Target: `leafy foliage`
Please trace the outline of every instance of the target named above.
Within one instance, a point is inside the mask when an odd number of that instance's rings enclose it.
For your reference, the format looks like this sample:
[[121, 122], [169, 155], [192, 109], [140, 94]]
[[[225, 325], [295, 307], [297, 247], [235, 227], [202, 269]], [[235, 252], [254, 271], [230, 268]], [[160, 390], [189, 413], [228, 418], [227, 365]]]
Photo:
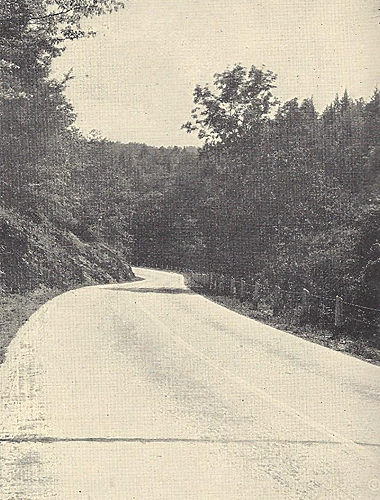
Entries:
[[183, 127], [189, 132], [198, 130], [199, 139], [205, 139], [207, 144], [212, 145], [221, 143], [225, 146], [240, 140], [255, 133], [255, 129], [268, 115], [271, 109], [278, 101], [273, 98], [271, 90], [275, 87], [276, 76], [270, 71], [253, 66], [248, 70], [241, 65], [237, 65], [231, 70], [227, 70], [220, 74], [216, 73], [214, 77], [214, 83], [215, 91], [211, 90], [207, 84], [204, 88], [197, 84], [194, 93], [194, 102], [196, 106], [192, 112], [193, 122], [189, 121]]
[[[197, 86], [194, 93], [195, 109], [192, 114], [193, 120], [183, 126], [190, 132], [197, 130], [199, 137], [206, 140], [200, 155], [200, 165], [206, 179], [199, 184], [196, 219], [204, 251], [203, 268], [237, 276], [254, 277], [262, 282], [292, 290], [307, 288], [316, 294], [332, 297], [338, 294], [359, 304], [379, 307], [380, 291], [377, 281], [380, 260], [376, 253], [380, 240], [379, 224], [380, 194], [379, 134], [380, 100], [377, 88], [368, 103], [361, 99], [353, 101], [346, 92], [318, 115], [311, 98], [299, 103], [297, 97], [279, 106], [275, 115], [269, 113], [277, 102], [271, 93], [275, 79], [274, 74], [252, 67], [250, 71], [239, 65], [215, 76], [215, 89]], [[351, 323], [348, 327], [357, 331], [357, 324]]]

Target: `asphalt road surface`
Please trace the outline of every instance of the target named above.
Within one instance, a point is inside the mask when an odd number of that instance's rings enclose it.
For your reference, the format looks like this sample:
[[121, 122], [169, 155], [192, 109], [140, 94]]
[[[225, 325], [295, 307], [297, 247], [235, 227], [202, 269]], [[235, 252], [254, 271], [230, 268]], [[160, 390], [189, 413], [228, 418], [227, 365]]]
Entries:
[[136, 268], [135, 273], [145, 280], [132, 283], [83, 288], [66, 293], [47, 303], [30, 318], [11, 343], [6, 361], [1, 368], [1, 500], [63, 499], [128, 500], [320, 499], [380, 499], [380, 368], [306, 341], [231, 312], [186, 289], [181, 275]]

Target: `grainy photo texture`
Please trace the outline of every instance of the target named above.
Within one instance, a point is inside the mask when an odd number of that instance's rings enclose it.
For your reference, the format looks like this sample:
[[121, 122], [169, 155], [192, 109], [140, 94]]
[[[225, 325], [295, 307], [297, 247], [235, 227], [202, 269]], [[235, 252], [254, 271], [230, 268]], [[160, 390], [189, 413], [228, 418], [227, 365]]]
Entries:
[[2, 0], [0, 7], [0, 172], [0, 307], [0, 495], [2, 500], [366, 500], [380, 498], [380, 6], [376, 0]]

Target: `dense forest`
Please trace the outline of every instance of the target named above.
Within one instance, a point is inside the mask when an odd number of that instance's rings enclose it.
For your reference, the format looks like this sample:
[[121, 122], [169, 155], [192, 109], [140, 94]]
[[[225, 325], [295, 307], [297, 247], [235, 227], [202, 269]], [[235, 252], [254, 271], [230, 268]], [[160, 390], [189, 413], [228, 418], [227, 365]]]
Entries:
[[355, 334], [378, 335], [380, 293], [380, 92], [376, 89], [368, 101], [351, 99], [347, 92], [338, 97], [321, 113], [317, 112], [311, 98], [299, 102], [297, 97], [281, 105], [274, 95], [276, 75], [264, 68], [236, 66], [216, 75], [213, 88], [197, 86], [194, 92], [194, 107], [191, 120], [183, 126], [189, 132], [195, 132], [205, 141], [193, 170], [178, 169], [179, 179], [170, 186], [165, 182], [139, 217], [138, 230], [142, 243], [138, 255], [143, 263], [203, 270], [258, 282], [269, 302], [275, 286], [280, 287], [284, 297], [299, 293], [305, 287], [315, 298], [307, 321], [333, 326], [334, 300], [337, 294], [346, 301], [344, 332]]
[[[120, 2], [109, 0], [98, 2], [59, 0], [54, 2], [23, 0], [5, 0], [1, 7], [0, 31], [2, 84], [0, 117], [1, 135], [1, 190], [0, 227], [1, 285], [3, 295], [27, 292], [40, 286], [68, 288], [73, 285], [132, 279], [129, 263], [164, 268], [189, 268], [259, 281], [268, 298], [274, 285], [290, 292], [306, 288], [315, 295], [330, 298], [339, 295], [349, 302], [375, 309], [380, 306], [380, 92], [376, 89], [370, 99], [353, 100], [346, 91], [318, 114], [311, 97], [299, 103], [297, 97], [281, 104], [275, 96], [276, 75], [264, 68], [236, 66], [214, 76], [214, 85], [196, 86], [190, 121], [182, 126], [186, 131], [198, 134], [203, 146], [198, 150], [194, 148], [157, 148], [141, 144], [124, 144], [108, 141], [95, 132], [85, 137], [75, 126], [75, 112], [65, 96], [65, 88], [72, 75], [59, 82], [50, 77], [51, 61], [60, 55], [65, 40], [87, 36], [80, 26], [81, 19], [122, 7]], [[356, 335], [376, 333], [379, 317], [376, 311], [362, 309], [366, 315], [354, 313], [345, 328]], [[323, 323], [323, 315], [317, 314], [313, 320]]]

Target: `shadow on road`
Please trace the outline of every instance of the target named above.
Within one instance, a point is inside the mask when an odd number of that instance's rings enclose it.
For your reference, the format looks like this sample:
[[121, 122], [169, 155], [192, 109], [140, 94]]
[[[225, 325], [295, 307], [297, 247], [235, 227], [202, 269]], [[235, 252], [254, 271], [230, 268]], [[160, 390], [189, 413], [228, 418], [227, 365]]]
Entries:
[[133, 287], [129, 288], [115, 287], [103, 287], [102, 290], [109, 290], [115, 292], [124, 291], [128, 292], [141, 293], [151, 293], [174, 294], [194, 294], [193, 290], [181, 288], [163, 288], [165, 287], [159, 288]]

